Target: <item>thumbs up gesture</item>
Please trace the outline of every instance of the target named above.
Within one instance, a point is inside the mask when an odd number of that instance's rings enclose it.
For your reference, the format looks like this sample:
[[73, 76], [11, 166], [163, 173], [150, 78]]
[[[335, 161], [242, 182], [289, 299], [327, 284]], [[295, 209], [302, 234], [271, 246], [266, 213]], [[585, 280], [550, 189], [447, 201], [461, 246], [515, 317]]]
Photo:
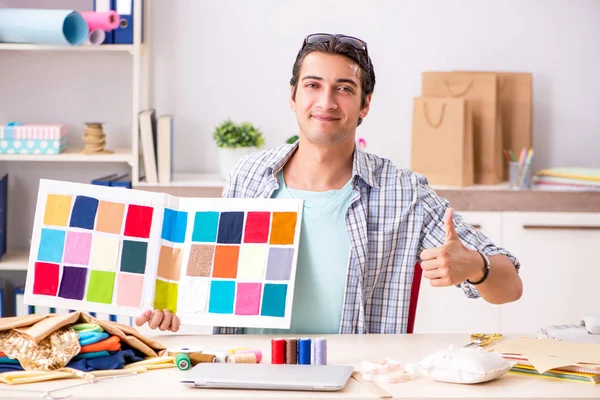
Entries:
[[456, 285], [468, 279], [475, 281], [482, 277], [484, 273], [484, 262], [482, 257], [478, 253], [467, 248], [462, 244], [461, 240], [456, 231], [453, 222], [453, 209], [448, 207], [444, 216], [445, 240], [442, 246], [424, 250], [421, 254], [421, 266], [423, 270], [423, 277], [429, 279], [432, 286], [438, 287]]

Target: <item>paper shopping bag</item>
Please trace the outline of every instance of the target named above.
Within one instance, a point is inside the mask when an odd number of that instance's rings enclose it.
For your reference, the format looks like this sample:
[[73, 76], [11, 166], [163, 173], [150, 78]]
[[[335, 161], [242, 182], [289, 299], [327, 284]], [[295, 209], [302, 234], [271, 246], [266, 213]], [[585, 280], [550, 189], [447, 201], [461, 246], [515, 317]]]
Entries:
[[467, 186], [474, 184], [472, 117], [469, 106], [466, 100], [458, 98], [447, 98], [415, 97], [413, 103], [413, 118], [411, 156], [411, 169], [426, 176], [432, 185]]
[[[502, 123], [503, 144], [501, 148], [513, 151], [515, 155], [520, 154], [523, 148], [528, 149], [532, 147], [532, 74], [524, 72], [479, 71], [478, 71], [455, 71], [460, 72], [496, 73], [498, 80], [498, 94], [500, 105], [500, 115]], [[508, 180], [508, 164], [503, 162], [504, 168], [504, 180]]]
[[495, 184], [504, 181], [504, 170], [502, 154], [502, 122], [500, 118], [500, 110], [498, 98], [498, 79], [495, 73], [443, 72], [425, 72], [422, 76], [422, 97], [448, 97], [467, 100], [473, 119], [474, 167], [474, 182], [481, 184]]

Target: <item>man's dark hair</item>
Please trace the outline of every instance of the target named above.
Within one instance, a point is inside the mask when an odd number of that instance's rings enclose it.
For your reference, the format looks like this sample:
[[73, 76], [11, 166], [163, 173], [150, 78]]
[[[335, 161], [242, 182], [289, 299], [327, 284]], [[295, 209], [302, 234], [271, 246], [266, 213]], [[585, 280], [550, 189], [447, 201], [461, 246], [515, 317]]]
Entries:
[[[361, 109], [364, 107], [367, 95], [372, 94], [374, 90], [375, 82], [375, 75], [373, 65], [368, 55], [364, 50], [360, 50], [349, 44], [339, 40], [336, 36], [327, 42], [307, 43], [299, 52], [293, 66], [292, 73], [292, 77], [289, 84], [294, 87], [292, 97], [295, 99], [300, 70], [305, 57], [310, 53], [315, 51], [333, 54], [341, 55], [349, 58], [358, 64], [360, 69], [361, 97]], [[357, 127], [361, 124], [363, 118], [358, 118]]]

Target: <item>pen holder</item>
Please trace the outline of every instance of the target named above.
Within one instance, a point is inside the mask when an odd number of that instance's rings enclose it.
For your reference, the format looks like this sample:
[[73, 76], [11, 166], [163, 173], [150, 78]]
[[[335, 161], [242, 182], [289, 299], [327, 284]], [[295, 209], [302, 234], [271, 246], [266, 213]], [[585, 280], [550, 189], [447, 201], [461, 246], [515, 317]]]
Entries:
[[525, 163], [521, 168], [519, 162], [509, 162], [509, 186], [511, 190], [527, 190], [531, 188], [532, 170], [530, 164]]

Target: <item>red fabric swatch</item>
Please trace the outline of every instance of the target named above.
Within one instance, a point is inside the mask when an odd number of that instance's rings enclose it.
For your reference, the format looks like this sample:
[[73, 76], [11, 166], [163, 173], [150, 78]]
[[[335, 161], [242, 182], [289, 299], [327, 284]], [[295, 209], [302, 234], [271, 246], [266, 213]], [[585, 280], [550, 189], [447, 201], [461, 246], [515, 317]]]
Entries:
[[129, 205], [128, 207], [124, 235], [126, 236], [142, 238], [148, 238], [150, 234], [153, 211], [153, 207], [134, 205]]
[[33, 294], [48, 295], [56, 296], [59, 285], [59, 265], [50, 263], [40, 262], [36, 262], [34, 268], [34, 273]]

